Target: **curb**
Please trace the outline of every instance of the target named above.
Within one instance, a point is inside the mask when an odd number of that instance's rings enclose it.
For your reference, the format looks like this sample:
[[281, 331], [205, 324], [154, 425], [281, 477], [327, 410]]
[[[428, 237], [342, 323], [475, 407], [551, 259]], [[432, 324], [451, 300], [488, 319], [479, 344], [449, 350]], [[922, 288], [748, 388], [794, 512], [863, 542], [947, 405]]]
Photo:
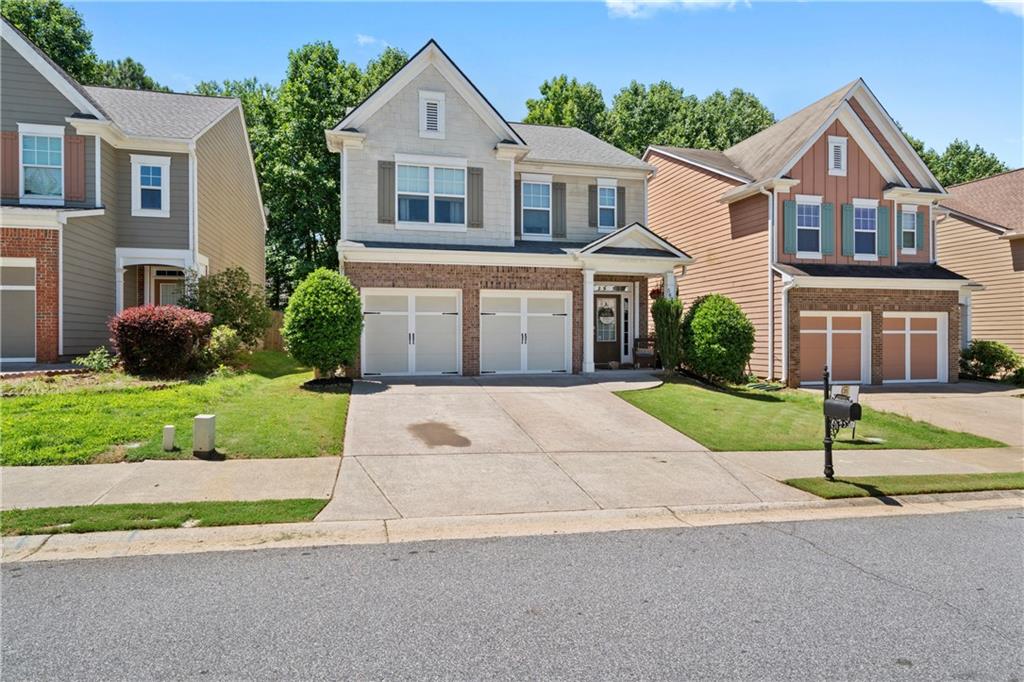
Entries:
[[12, 536], [2, 538], [2, 562], [49, 561], [282, 548], [401, 543], [421, 541], [530, 536], [762, 523], [772, 523], [870, 517], [890, 517], [1007, 509], [1024, 511], [1024, 490], [903, 496], [892, 498], [857, 498], [848, 500], [652, 508], [612, 510], [524, 513], [452, 517], [404, 518], [389, 520], [314, 522], [241, 526], [181, 528], [72, 534]]

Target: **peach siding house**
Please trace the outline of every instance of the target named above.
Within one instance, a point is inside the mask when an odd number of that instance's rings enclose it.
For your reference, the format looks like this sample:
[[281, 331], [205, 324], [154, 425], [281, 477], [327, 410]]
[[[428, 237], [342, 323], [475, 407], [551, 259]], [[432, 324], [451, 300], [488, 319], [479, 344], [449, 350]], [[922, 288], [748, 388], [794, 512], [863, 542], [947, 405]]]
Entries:
[[723, 293], [738, 302], [756, 327], [756, 346], [749, 366], [752, 373], [794, 385], [819, 383], [826, 364], [838, 383], [956, 382], [960, 343], [960, 317], [978, 284], [936, 263], [936, 205], [948, 196], [864, 82], [860, 78], [723, 152], [652, 145], [642, 158], [657, 169], [648, 184], [649, 222], [670, 243], [684, 244], [692, 257], [680, 295], [686, 302], [709, 292]]
[[939, 262], [981, 284], [985, 288], [972, 296], [963, 316], [962, 339], [964, 346], [973, 338], [1002, 341], [1024, 355], [1024, 168], [1002, 174], [952, 187], [940, 207], [949, 213], [938, 218], [937, 231], [941, 244], [938, 254]]

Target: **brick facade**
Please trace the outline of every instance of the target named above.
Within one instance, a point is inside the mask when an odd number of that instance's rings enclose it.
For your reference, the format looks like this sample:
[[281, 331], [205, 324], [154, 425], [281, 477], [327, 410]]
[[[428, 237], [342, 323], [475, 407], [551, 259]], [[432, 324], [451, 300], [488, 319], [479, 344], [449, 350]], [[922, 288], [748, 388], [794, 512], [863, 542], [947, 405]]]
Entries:
[[54, 362], [58, 361], [59, 339], [59, 231], [54, 229], [34, 229], [1, 227], [0, 232], [0, 257], [30, 257], [36, 260], [35, 284], [36, 290], [36, 361], [41, 362]]
[[825, 289], [797, 288], [789, 291], [789, 318], [788, 322], [789, 370], [787, 377], [789, 386], [798, 386], [801, 380], [799, 373], [800, 361], [800, 311], [828, 311], [871, 312], [871, 384], [882, 384], [883, 312], [948, 312], [947, 342], [948, 346], [948, 377], [950, 382], [957, 382], [960, 348], [960, 317], [959, 296], [956, 291], [924, 291], [857, 289]]
[[[345, 274], [357, 288], [371, 287], [392, 288], [435, 288], [458, 289], [462, 290], [462, 369], [464, 375], [478, 375], [480, 371], [479, 300], [480, 289], [570, 291], [572, 296], [572, 372], [579, 373], [582, 369], [583, 347], [583, 275], [581, 270], [561, 268], [373, 263], [345, 263]], [[594, 279], [605, 281], [646, 281], [642, 278], [607, 277], [597, 274]], [[641, 286], [641, 320], [646, 318], [645, 286]], [[357, 360], [355, 367], [361, 366]]]

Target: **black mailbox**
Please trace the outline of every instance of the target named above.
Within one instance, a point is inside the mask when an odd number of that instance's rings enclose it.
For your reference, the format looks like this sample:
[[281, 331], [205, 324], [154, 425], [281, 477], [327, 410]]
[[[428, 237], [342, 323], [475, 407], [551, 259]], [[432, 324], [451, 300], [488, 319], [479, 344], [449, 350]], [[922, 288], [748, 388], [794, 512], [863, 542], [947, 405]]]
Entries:
[[856, 421], [860, 420], [862, 411], [859, 403], [840, 398], [830, 398], [825, 400], [824, 405], [824, 410], [825, 416], [834, 419], [845, 421]]

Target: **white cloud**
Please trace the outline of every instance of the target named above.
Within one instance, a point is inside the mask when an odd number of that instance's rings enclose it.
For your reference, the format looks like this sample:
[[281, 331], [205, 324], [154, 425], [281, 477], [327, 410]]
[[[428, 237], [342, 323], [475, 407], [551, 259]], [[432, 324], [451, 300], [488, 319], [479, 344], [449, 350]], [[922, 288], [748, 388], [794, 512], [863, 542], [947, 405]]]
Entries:
[[359, 46], [366, 46], [380, 44], [384, 43], [376, 37], [364, 34], [356, 34], [356, 41]]
[[1002, 12], [1005, 12], [1013, 14], [1019, 17], [1024, 17], [1024, 0], [984, 0], [984, 2]]
[[738, 4], [749, 6], [749, 0], [611, 0], [604, 0], [611, 17], [644, 18], [649, 17], [659, 10], [685, 8], [690, 10], [721, 8], [732, 9]]

